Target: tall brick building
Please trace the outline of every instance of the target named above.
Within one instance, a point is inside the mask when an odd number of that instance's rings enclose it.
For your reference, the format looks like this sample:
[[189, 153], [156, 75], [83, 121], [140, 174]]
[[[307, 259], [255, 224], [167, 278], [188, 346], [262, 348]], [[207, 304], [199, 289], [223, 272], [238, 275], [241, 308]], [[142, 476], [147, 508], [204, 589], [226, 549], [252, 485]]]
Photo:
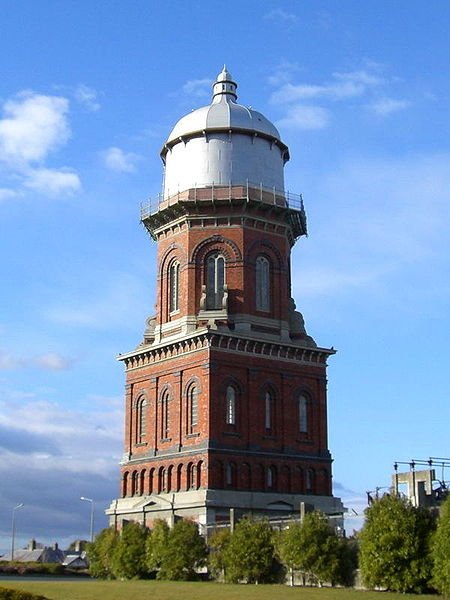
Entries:
[[190, 517], [205, 525], [228, 519], [230, 510], [277, 516], [297, 513], [302, 501], [331, 514], [342, 512], [342, 503], [332, 496], [331, 458], [327, 440], [326, 360], [335, 351], [319, 347], [309, 335], [291, 297], [290, 250], [307, 229], [302, 199], [284, 192], [284, 166], [290, 155], [276, 128], [263, 115], [236, 102], [236, 84], [225, 67], [214, 84], [212, 103], [185, 116], [175, 126], [160, 152], [165, 168], [164, 192], [156, 205], [143, 208], [141, 220], [158, 247], [156, 315], [148, 318], [143, 340], [135, 350], [120, 356], [126, 368], [125, 452], [121, 466], [121, 493], [107, 511], [111, 523], [119, 527], [124, 520], [136, 520], [150, 524], [156, 518]]

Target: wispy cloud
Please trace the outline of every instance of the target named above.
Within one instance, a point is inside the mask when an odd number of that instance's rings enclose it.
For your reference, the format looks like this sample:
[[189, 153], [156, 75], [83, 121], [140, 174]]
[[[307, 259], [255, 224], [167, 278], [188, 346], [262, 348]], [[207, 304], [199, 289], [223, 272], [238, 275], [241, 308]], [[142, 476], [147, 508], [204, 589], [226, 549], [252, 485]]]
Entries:
[[390, 98], [385, 97], [378, 100], [370, 105], [369, 104], [369, 108], [373, 110], [376, 114], [383, 117], [391, 114], [405, 109], [411, 106], [411, 102], [405, 100], [401, 100]]
[[311, 130], [322, 129], [326, 127], [329, 123], [330, 118], [328, 110], [320, 106], [304, 105], [303, 104], [290, 107], [287, 112], [286, 116], [276, 122], [277, 127], [286, 129], [290, 128], [294, 129]]
[[[80, 190], [81, 184], [78, 175], [70, 168], [53, 169], [46, 168], [44, 164], [50, 153], [54, 152], [67, 143], [71, 133], [68, 119], [69, 103], [66, 98], [57, 96], [46, 96], [25, 90], [3, 104], [3, 117], [0, 121], [0, 161], [7, 173], [15, 177], [21, 186], [52, 195]], [[3, 194], [4, 198], [17, 193], [17, 188]]]
[[54, 352], [50, 352], [45, 354], [35, 357], [33, 362], [40, 368], [44, 370], [55, 371], [61, 371], [66, 370], [72, 367], [74, 361]]
[[50, 352], [40, 355], [16, 356], [0, 349], [0, 371], [5, 370], [22, 369], [32, 367], [47, 371], [60, 371], [70, 369], [74, 363], [73, 359], [70, 359], [56, 352]]
[[272, 94], [270, 101], [274, 104], [292, 103], [301, 100], [307, 100], [323, 98], [334, 100], [341, 100], [354, 97], [361, 96], [365, 93], [368, 87], [379, 85], [384, 81], [379, 77], [371, 74], [363, 70], [344, 73], [337, 72], [333, 74], [334, 81], [323, 84], [297, 84], [287, 83], [281, 86], [281, 88]]
[[[450, 234], [450, 227], [446, 215], [450, 198], [450, 174], [448, 167], [450, 155], [432, 155], [427, 156], [380, 159], [354, 159], [339, 165], [335, 172], [323, 173], [316, 192], [320, 197], [327, 198], [332, 208], [333, 220], [324, 219], [315, 235], [318, 243], [313, 254], [302, 268], [301, 277], [292, 277], [299, 295], [315, 297], [346, 295], [357, 288], [373, 295], [381, 293], [383, 281], [388, 281], [397, 294], [403, 294], [407, 286], [413, 286], [415, 295], [429, 293], [433, 275], [428, 273], [428, 288], [422, 287], [411, 273], [406, 279], [399, 279], [401, 289], [391, 281], [406, 269], [413, 270], [419, 275], [430, 261], [441, 255], [441, 249]], [[441, 298], [445, 292], [442, 275], [437, 272], [436, 289], [440, 289]], [[333, 266], [329, 264], [329, 255], [333, 255]]]
[[101, 295], [95, 291], [90, 294], [83, 293], [82, 297], [76, 299], [72, 295], [66, 299], [60, 297], [60, 302], [47, 308], [44, 316], [52, 322], [76, 328], [85, 327], [97, 330], [109, 329], [115, 324], [123, 325], [123, 323], [129, 321], [129, 314], [140, 314], [145, 315], [148, 305], [146, 300], [147, 292], [141, 280], [124, 273], [115, 273], [109, 282], [104, 280]]
[[291, 81], [291, 80], [300, 69], [298, 63], [285, 60], [282, 60], [275, 68], [272, 73], [268, 76], [267, 80], [269, 84], [275, 86], [279, 86], [287, 83]]
[[331, 121], [333, 104], [352, 101], [353, 109], [357, 106], [363, 109], [368, 107], [381, 117], [407, 108], [411, 103], [405, 100], [394, 100], [386, 95], [386, 90], [393, 80], [387, 78], [382, 74], [383, 68], [377, 63], [365, 61], [363, 68], [346, 71], [335, 71], [327, 82], [319, 83], [293, 82], [296, 64], [287, 63], [279, 65], [267, 80], [276, 88], [269, 98], [270, 103], [283, 107], [287, 114], [276, 123], [281, 127], [290, 127], [302, 129], [320, 129], [326, 127]]
[[77, 101], [90, 111], [95, 112], [99, 110], [101, 106], [98, 100], [98, 95], [95, 89], [89, 87], [84, 84], [79, 84], [74, 92], [74, 96]]
[[196, 98], [208, 97], [211, 93], [212, 80], [209, 78], [203, 78], [201, 79], [197, 79], [189, 80], [183, 85], [182, 90], [184, 94]]
[[131, 152], [126, 152], [119, 148], [114, 146], [107, 149], [100, 153], [104, 164], [110, 170], [122, 173], [131, 173], [136, 171], [136, 163], [140, 160], [140, 156]]
[[265, 14], [263, 18], [274, 22], [292, 25], [298, 22], [298, 17], [295, 13], [289, 12], [279, 8], [276, 8]]
[[15, 369], [20, 367], [22, 363], [18, 358], [4, 351], [0, 350], [0, 371], [5, 370], [10, 370]]
[[16, 197], [19, 193], [15, 190], [7, 188], [0, 188], [0, 202]]

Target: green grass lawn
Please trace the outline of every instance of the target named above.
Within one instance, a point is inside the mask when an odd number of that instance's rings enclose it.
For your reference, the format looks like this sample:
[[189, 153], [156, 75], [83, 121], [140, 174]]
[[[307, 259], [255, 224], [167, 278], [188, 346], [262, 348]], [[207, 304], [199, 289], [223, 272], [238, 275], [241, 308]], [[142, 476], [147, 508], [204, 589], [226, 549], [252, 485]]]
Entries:
[[411, 599], [420, 600], [437, 600], [439, 596], [424, 595], [420, 596], [405, 594], [354, 591], [356, 590], [303, 588], [299, 587], [292, 588], [280, 585], [236, 585], [200, 582], [185, 582], [133, 581], [94, 581], [82, 580], [78, 582], [38, 582], [8, 581], [0, 582], [1, 587], [21, 589], [43, 595], [52, 600], [211, 600], [276, 600], [280, 599], [295, 600], [403, 600]]

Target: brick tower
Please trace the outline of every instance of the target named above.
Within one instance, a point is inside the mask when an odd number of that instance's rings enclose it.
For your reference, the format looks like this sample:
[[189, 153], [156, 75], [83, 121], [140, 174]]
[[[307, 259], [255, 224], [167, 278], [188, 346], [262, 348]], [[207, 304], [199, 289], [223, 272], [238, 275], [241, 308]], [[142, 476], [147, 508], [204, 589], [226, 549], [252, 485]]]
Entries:
[[236, 102], [236, 84], [225, 67], [213, 85], [212, 103], [183, 117], [172, 130], [161, 152], [165, 170], [164, 192], [156, 205], [143, 208], [141, 220], [158, 247], [156, 315], [148, 318], [143, 340], [135, 350], [119, 357], [126, 367], [125, 453], [121, 465], [121, 495], [106, 511], [115, 527], [130, 519], [150, 524], [156, 518], [190, 517], [207, 526], [229, 518], [230, 511], [282, 516], [298, 512], [301, 501], [332, 514], [343, 512], [340, 500], [332, 496], [331, 460], [327, 440], [326, 360], [335, 350], [320, 348], [305, 331], [304, 322], [291, 297], [290, 264], [291, 249], [298, 238], [306, 234], [306, 220], [301, 197], [285, 193], [283, 168], [289, 157], [288, 147], [281, 141], [279, 132], [263, 115]]

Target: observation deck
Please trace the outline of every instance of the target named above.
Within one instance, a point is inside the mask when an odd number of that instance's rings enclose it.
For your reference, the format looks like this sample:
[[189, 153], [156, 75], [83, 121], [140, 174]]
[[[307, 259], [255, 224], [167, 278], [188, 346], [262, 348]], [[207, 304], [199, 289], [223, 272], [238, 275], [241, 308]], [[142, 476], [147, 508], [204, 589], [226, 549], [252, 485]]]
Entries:
[[285, 216], [291, 229], [294, 243], [300, 236], [307, 235], [307, 223], [302, 194], [295, 194], [273, 188], [266, 188], [259, 184], [248, 181], [242, 184], [224, 185], [213, 185], [202, 187], [195, 187], [177, 193], [167, 198], [161, 194], [156, 198], [141, 204], [140, 211], [140, 219], [152, 238], [156, 239], [155, 231], [167, 223], [187, 213], [193, 208], [197, 211], [203, 208], [240, 205], [246, 210], [250, 207]]

